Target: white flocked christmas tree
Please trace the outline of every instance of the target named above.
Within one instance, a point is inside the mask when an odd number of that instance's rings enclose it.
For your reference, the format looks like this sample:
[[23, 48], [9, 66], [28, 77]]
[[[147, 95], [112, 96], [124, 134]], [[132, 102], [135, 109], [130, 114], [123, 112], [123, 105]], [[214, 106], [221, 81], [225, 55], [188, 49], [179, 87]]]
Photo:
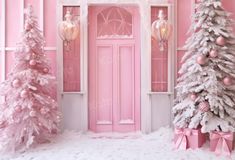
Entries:
[[0, 95], [4, 96], [5, 100], [4, 104], [0, 105], [0, 147], [1, 151], [9, 152], [13, 151], [23, 151], [35, 144], [40, 143], [47, 142], [52, 135], [58, 133], [58, 127], [61, 117], [58, 107], [57, 102], [52, 98], [53, 86], [52, 84], [55, 82], [55, 77], [51, 75], [49, 63], [44, 51], [44, 41], [41, 32], [38, 28], [37, 22], [33, 14], [32, 8], [30, 5], [25, 12], [25, 27], [22, 36], [21, 42], [19, 43], [15, 52], [15, 63], [11, 71], [8, 75], [6, 80], [0, 86]]
[[233, 34], [232, 26], [233, 22], [229, 14], [222, 6], [221, 0], [202, 0], [197, 4], [195, 16], [193, 16], [194, 20], [190, 30], [192, 34], [188, 39], [185, 46], [186, 52], [182, 59], [182, 66], [179, 71], [180, 77], [178, 78], [176, 87], [177, 95], [173, 109], [175, 127], [182, 128], [201, 128], [202, 132], [219, 131], [227, 132], [228, 131], [235, 132], [235, 82], [234, 84], [235, 76], [235, 38]]

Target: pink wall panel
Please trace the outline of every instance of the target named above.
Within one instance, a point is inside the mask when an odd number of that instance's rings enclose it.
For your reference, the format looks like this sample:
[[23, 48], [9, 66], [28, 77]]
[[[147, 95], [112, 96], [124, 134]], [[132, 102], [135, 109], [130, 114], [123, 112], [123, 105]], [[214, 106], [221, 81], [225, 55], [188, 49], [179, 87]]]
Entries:
[[39, 25], [40, 24], [39, 19], [41, 18], [39, 17], [43, 15], [40, 15], [40, 1], [42, 0], [24, 0], [24, 5], [25, 9], [28, 5], [32, 5], [33, 7], [34, 13], [38, 20]]
[[[234, 1], [222, 0], [223, 6], [225, 9], [232, 13], [231, 18], [233, 18], [235, 21], [235, 1], [233, 0]], [[235, 32], [235, 23], [233, 26], [234, 30], [234, 34]]]
[[177, 43], [177, 47], [181, 47], [184, 46], [185, 42], [185, 41], [189, 35], [187, 35], [187, 33], [191, 24], [192, 16], [191, 18], [192, 8], [192, 0], [178, 0], [178, 18], [177, 16], [178, 22], [178, 28], [177, 32], [178, 36]]
[[[184, 46], [185, 42], [190, 35], [191, 34], [186, 34], [191, 24], [191, 17], [192, 11], [193, 9], [191, 5], [193, 0], [178, 0], [178, 30], [177, 32], [178, 36], [177, 47], [179, 48], [183, 46]], [[228, 11], [232, 13], [231, 18], [235, 19], [235, 1], [222, 0], [223, 7]], [[181, 57], [183, 56], [184, 52], [185, 51], [178, 51], [177, 56], [177, 67], [179, 71], [179, 69], [181, 65]], [[235, 34], [235, 24], [233, 25], [234, 31]], [[187, 15], [189, 16], [184, 16]]]
[[45, 25], [44, 29], [46, 44], [46, 46], [53, 47], [51, 46], [56, 46], [56, 26], [57, 28], [56, 19], [56, 0], [44, 0], [44, 25]]
[[9, 72], [10, 74], [11, 69], [12, 69], [15, 62], [14, 57], [14, 52], [10, 51], [12, 52], [6, 52], [6, 76]]
[[[56, 70], [57, 72], [56, 63], [56, 52], [54, 51], [46, 51], [45, 53], [49, 60], [50, 66], [51, 66], [51, 70], [49, 72], [53, 74], [55, 77], [56, 75]], [[56, 99], [57, 98], [56, 95], [56, 91], [57, 85], [56, 83], [53, 87], [55, 88], [52, 90], [52, 97]]]
[[22, 26], [20, 26], [21, 20], [20, 18], [23, 13], [19, 12], [21, 11], [20, 6], [20, 1], [18, 0], [7, 0], [6, 3], [6, 46], [9, 47], [14, 47], [18, 41], [20, 37], [20, 31]]
[[48, 58], [50, 63], [51, 69], [50, 73], [52, 73], [55, 77], [57, 69], [56, 66], [56, 52], [54, 51], [46, 51], [45, 53]]

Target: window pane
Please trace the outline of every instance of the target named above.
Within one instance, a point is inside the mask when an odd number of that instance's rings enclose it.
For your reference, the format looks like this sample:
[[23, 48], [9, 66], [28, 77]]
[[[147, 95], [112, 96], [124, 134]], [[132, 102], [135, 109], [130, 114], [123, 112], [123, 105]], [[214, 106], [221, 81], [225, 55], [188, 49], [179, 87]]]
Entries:
[[[159, 47], [158, 41], [152, 37], [151, 40], [151, 54], [152, 72], [152, 92], [167, 92], [168, 80], [168, 47], [162, 52]], [[159, 10], [163, 10], [163, 11], [166, 16], [166, 20], [167, 18], [167, 7], [151, 7], [151, 23], [158, 19], [158, 14]]]
[[[79, 92], [80, 90], [80, 36], [78, 36], [76, 40], [70, 42], [69, 46], [68, 48], [64, 47], [63, 52], [63, 75], [64, 82], [63, 83], [64, 88], [64, 92]], [[68, 8], [68, 10], [70, 10], [72, 15], [74, 16], [78, 16], [80, 12], [79, 9], [79, 7], [64, 7], [63, 10], [63, 15], [65, 15]]]

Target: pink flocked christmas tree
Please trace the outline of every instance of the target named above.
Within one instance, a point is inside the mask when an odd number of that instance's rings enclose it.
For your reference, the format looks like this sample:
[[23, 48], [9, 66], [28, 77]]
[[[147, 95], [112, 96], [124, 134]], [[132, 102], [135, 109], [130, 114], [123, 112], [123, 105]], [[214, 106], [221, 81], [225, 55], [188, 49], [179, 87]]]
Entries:
[[15, 52], [15, 57], [16, 61], [14, 67], [8, 75], [7, 80], [0, 85], [0, 94], [5, 97], [5, 101], [0, 107], [0, 144], [1, 150], [6, 152], [23, 151], [36, 144], [48, 142], [50, 138], [58, 132], [59, 123], [61, 118], [57, 103], [51, 96], [53, 91], [53, 83], [55, 82], [55, 78], [50, 73], [50, 69], [49, 64], [44, 52], [44, 41], [40, 31], [39, 31], [37, 22], [33, 14], [32, 8], [30, 5], [25, 12], [25, 24], [21, 42], [18, 46]]

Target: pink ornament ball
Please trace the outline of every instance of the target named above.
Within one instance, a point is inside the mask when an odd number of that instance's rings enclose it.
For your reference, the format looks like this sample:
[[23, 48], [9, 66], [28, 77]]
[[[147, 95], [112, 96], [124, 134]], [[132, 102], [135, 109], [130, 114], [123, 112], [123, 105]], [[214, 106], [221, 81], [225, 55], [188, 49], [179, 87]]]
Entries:
[[29, 117], [35, 117], [36, 116], [36, 112], [34, 111], [30, 111], [29, 115], [31, 116]]
[[26, 98], [28, 95], [28, 91], [27, 90], [23, 90], [23, 92], [22, 90], [20, 94], [21, 98]]
[[212, 58], [216, 58], [218, 56], [218, 52], [215, 50], [211, 50], [209, 54], [210, 57]]
[[223, 79], [223, 83], [227, 86], [233, 85], [232, 84], [232, 79], [230, 77], [226, 77]]
[[32, 26], [30, 24], [26, 23], [25, 26], [25, 30], [27, 31], [31, 30]]
[[201, 55], [197, 57], [197, 63], [201, 65], [204, 65], [206, 62], [206, 57], [203, 55]]
[[224, 37], [221, 36], [216, 39], [216, 44], [222, 46], [226, 45], [225, 44], [225, 40]]
[[15, 79], [14, 81], [13, 79], [12, 85], [14, 88], [18, 88], [20, 85], [20, 80], [19, 79]]
[[33, 59], [37, 57], [38, 56], [34, 53], [32, 53], [31, 55], [31, 59], [32, 57]]
[[193, 101], [195, 101], [197, 97], [198, 96], [194, 93], [193, 92], [190, 96], [190, 99]]
[[49, 69], [48, 68], [44, 68], [43, 71], [44, 73], [48, 73], [49, 71]]
[[36, 65], [36, 61], [33, 59], [34, 60], [30, 60], [29, 63], [31, 66], [35, 66]]
[[14, 109], [14, 111], [19, 112], [23, 111], [22, 110], [21, 106], [19, 105], [17, 105]]
[[41, 108], [40, 110], [41, 114], [45, 115], [48, 111], [49, 110], [45, 108]]
[[203, 112], [208, 112], [210, 110], [210, 106], [208, 102], [206, 101], [204, 101], [200, 103], [199, 106], [199, 110]]

